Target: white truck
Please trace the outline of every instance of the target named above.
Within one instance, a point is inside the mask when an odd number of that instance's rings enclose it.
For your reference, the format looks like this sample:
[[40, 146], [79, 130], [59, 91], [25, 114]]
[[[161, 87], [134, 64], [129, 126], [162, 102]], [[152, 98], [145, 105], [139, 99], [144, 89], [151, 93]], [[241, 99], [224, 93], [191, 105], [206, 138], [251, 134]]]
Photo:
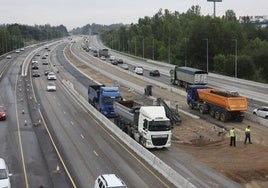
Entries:
[[171, 146], [171, 135], [172, 137], [171, 129], [171, 125], [170, 120], [166, 116], [165, 110], [163, 106], [143, 106], [137, 105], [134, 101], [130, 100], [131, 101], [124, 101], [114, 102], [114, 109], [116, 116], [114, 122], [118, 127], [129, 135], [146, 148], [162, 148]]

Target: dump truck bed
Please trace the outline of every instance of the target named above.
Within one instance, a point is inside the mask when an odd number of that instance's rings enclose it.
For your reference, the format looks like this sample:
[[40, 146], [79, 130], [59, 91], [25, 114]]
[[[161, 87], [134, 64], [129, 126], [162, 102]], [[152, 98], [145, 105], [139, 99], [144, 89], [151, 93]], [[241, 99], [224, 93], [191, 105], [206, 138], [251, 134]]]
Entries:
[[200, 99], [208, 103], [209, 103], [226, 108], [226, 110], [231, 111], [246, 111], [247, 109], [247, 99], [244, 97], [239, 95], [235, 95], [227, 92], [214, 89], [198, 89], [197, 91]]

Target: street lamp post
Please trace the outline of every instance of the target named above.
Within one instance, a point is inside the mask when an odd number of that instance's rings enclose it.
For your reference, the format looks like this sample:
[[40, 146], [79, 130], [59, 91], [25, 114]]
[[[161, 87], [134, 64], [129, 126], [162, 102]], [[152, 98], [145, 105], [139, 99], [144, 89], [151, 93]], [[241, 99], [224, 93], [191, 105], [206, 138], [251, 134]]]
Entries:
[[209, 67], [208, 56], [208, 38], [204, 39], [202, 39], [206, 41], [206, 61], [207, 73], [209, 70], [208, 71]]
[[187, 38], [185, 36], [184, 40], [185, 38], [185, 68], [187, 65]]
[[235, 40], [235, 78], [237, 78], [237, 39], [233, 39], [234, 42]]

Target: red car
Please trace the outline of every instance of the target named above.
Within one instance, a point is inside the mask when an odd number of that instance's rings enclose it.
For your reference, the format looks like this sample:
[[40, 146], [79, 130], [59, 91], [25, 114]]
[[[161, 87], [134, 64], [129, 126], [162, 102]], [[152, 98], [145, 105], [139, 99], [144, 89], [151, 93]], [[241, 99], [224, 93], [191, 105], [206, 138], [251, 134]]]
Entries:
[[0, 120], [6, 120], [6, 109], [2, 106], [0, 106]]
[[118, 65], [118, 61], [117, 60], [113, 60], [111, 63], [114, 65]]

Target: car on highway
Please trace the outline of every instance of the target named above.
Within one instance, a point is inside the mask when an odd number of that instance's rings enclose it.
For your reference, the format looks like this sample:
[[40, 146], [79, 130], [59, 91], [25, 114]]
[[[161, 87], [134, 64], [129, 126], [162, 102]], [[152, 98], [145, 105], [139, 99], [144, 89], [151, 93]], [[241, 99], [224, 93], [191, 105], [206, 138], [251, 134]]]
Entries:
[[257, 108], [253, 110], [253, 114], [258, 116], [261, 117], [268, 119], [268, 106], [264, 106]]
[[126, 184], [123, 181], [123, 180], [116, 175], [114, 174], [105, 174], [98, 176], [98, 177], [95, 181], [94, 188], [127, 188]]
[[111, 61], [115, 60], [117, 58], [115, 56], [111, 55], [109, 59]]
[[120, 58], [117, 60], [118, 64], [123, 64], [124, 63], [123, 59]]
[[135, 67], [134, 66], [133, 72], [139, 75], [143, 75], [143, 67], [139, 66]]
[[7, 55], [6, 57], [7, 59], [11, 59], [13, 57], [11, 55]]
[[38, 64], [38, 61], [36, 60], [32, 60], [32, 65], [37, 64]]
[[11, 174], [10, 174], [7, 166], [4, 159], [2, 158], [0, 158], [0, 187], [3, 188], [11, 188], [10, 178], [9, 177], [13, 175]]
[[43, 60], [42, 65], [48, 65], [48, 61], [44, 61]]
[[159, 70], [151, 70], [149, 73], [150, 76], [160, 76], [160, 74]]
[[46, 59], [46, 56], [43, 56], [42, 59]]
[[50, 80], [56, 80], [57, 79], [55, 73], [53, 72], [49, 72], [47, 76], [47, 79]]
[[55, 82], [48, 82], [47, 87], [47, 91], [56, 91], [56, 86]]
[[39, 68], [38, 64], [34, 64], [33, 66], [32, 64], [32, 69], [35, 70], [39, 69]]
[[52, 71], [49, 70], [44, 70], [44, 75], [46, 76]]
[[40, 77], [40, 73], [39, 70], [33, 70], [33, 74], [32, 72], [33, 77]]
[[101, 56], [100, 59], [104, 61], [106, 60], [106, 57], [105, 56]]
[[14, 52], [19, 53], [20, 53], [20, 50], [17, 50]]
[[129, 66], [127, 64], [123, 64], [119, 66], [121, 67], [121, 68], [125, 70], [129, 70]]
[[4, 108], [5, 107], [0, 105], [0, 120], [6, 120], [6, 109]]
[[117, 60], [113, 60], [112, 62], [111, 60], [111, 64], [116, 65], [118, 64], [118, 61]]

